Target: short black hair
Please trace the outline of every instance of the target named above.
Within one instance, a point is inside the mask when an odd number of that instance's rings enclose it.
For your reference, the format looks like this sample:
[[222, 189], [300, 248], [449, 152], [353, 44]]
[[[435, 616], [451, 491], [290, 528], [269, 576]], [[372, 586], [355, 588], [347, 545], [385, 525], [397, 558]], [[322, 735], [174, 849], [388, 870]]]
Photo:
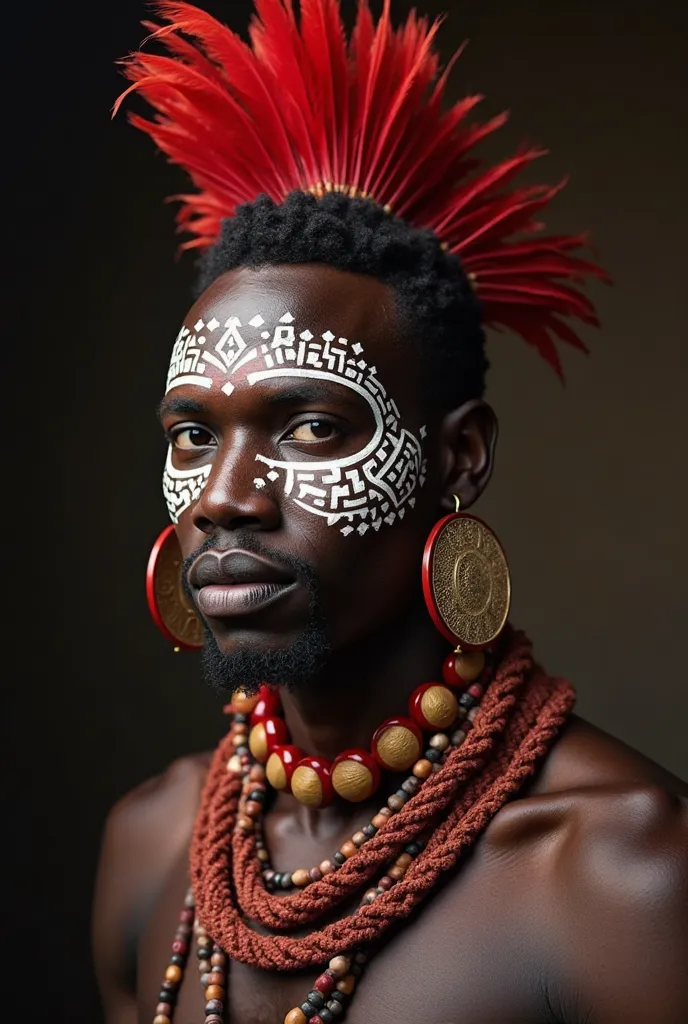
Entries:
[[317, 263], [374, 277], [391, 287], [399, 311], [405, 315], [426, 356], [425, 362], [433, 400], [449, 408], [483, 395], [487, 363], [480, 305], [457, 257], [444, 250], [433, 231], [415, 229], [368, 199], [351, 198], [341, 193], [329, 193], [321, 198], [302, 192], [293, 192], [279, 205], [265, 195], [238, 207], [236, 215], [223, 221], [219, 240], [200, 258], [197, 294], [201, 294], [221, 273], [241, 267], [258, 268], [271, 265]]

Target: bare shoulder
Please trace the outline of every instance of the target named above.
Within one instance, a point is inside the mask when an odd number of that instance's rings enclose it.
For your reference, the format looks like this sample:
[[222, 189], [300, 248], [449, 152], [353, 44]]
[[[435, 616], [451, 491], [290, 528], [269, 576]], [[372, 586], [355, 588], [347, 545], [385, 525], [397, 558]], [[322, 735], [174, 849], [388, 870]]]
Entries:
[[519, 890], [547, 940], [548, 951], [567, 967], [557, 991], [568, 994], [570, 1003], [588, 1012], [591, 1020], [678, 1024], [688, 1019], [688, 912], [688, 787], [676, 777], [631, 748], [580, 719], [573, 719], [548, 757], [528, 794], [501, 810], [485, 836], [486, 854], [520, 872]]
[[105, 825], [96, 882], [93, 918], [93, 944], [96, 968], [108, 1021], [135, 1021], [133, 1001], [137, 942], [150, 911], [170, 872], [188, 849], [200, 795], [210, 759], [207, 753], [182, 758], [172, 763], [166, 771], [142, 784], [119, 800], [111, 810]]

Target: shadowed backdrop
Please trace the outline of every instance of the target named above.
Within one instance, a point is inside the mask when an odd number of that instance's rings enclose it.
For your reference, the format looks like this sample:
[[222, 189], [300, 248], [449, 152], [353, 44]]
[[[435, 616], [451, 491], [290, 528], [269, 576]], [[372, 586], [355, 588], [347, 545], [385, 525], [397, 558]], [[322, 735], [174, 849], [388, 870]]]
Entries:
[[[148, 550], [167, 518], [159, 483], [165, 447], [155, 419], [171, 346], [189, 302], [193, 260], [175, 261], [174, 208], [162, 202], [185, 181], [122, 116], [111, 124], [108, 111], [122, 85], [113, 62], [142, 41], [144, 4], [124, 0], [93, 8], [87, 20], [44, 3], [18, 13], [10, 62], [23, 72], [7, 102], [20, 116], [22, 135], [12, 150], [13, 191], [4, 200], [21, 219], [12, 300], [20, 344], [15, 349], [21, 444], [28, 414], [36, 437], [26, 462], [36, 523], [29, 571], [16, 504], [9, 546], [20, 559], [21, 576], [51, 583], [20, 618], [30, 627], [6, 691], [11, 738], [19, 748], [16, 797], [30, 774], [37, 785], [28, 807], [37, 833], [29, 902], [23, 897], [17, 919], [20, 934], [31, 934], [55, 1021], [92, 1022], [100, 1019], [89, 959], [89, 907], [100, 831], [108, 808], [120, 795], [185, 753], [212, 746], [223, 730], [220, 702], [201, 682], [194, 656], [174, 656], [147, 616], [143, 579]], [[440, 39], [445, 57], [467, 36], [471, 41], [454, 74], [452, 93], [485, 92], [484, 115], [512, 108], [510, 124], [482, 149], [490, 159], [525, 141], [547, 145], [552, 154], [532, 168], [532, 180], [572, 179], [546, 218], [554, 233], [590, 229], [599, 258], [612, 273], [616, 285], [591, 289], [604, 329], [583, 333], [594, 354], [565, 353], [565, 388], [534, 353], [510, 335], [491, 335], [487, 348], [492, 363], [487, 394], [501, 421], [496, 477], [477, 510], [499, 534], [509, 554], [514, 584], [513, 620], [529, 631], [547, 668], [570, 677], [579, 690], [579, 712], [680, 774], [688, 775], [688, 699], [683, 658], [688, 497], [685, 215], [685, 82], [678, 54], [686, 16], [675, 3], [475, 0], [421, 3], [430, 16], [451, 9]], [[203, 6], [243, 32], [250, 4], [213, 0]], [[28, 96], [28, 78], [45, 87], [39, 102]], [[394, 0], [393, 9], [401, 18], [412, 4]]]

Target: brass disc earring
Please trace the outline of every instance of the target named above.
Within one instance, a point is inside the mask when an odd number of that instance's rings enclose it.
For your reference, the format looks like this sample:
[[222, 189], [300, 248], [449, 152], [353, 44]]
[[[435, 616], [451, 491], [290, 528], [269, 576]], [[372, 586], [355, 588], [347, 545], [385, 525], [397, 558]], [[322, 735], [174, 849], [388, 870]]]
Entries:
[[181, 572], [183, 559], [174, 528], [170, 524], [158, 537], [149, 556], [146, 574], [146, 594], [149, 609], [155, 623], [177, 652], [181, 650], [197, 650], [203, 646], [203, 626], [191, 601], [182, 589]]
[[422, 572], [424, 597], [433, 623], [442, 635], [458, 649], [469, 651], [481, 650], [490, 646], [497, 638], [506, 624], [511, 598], [511, 582], [506, 556], [495, 534], [481, 519], [459, 512], [460, 502], [456, 495], [456, 512], [441, 519], [432, 530], [425, 547]]

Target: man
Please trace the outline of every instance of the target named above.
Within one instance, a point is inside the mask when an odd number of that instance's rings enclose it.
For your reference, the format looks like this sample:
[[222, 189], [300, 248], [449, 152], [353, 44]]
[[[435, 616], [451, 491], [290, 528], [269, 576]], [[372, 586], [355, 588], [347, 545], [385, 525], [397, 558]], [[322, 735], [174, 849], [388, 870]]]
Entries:
[[[324, 0], [304, 5], [300, 31], [288, 4], [261, 2], [250, 51], [203, 13], [176, 3], [161, 7], [172, 26], [161, 36], [176, 59], [136, 55], [127, 73], [160, 115], [154, 123], [135, 119], [171, 157], [187, 167], [200, 194], [186, 197], [182, 222], [206, 247], [199, 292], [175, 343], [159, 417], [170, 444], [163, 487], [181, 551], [183, 588], [203, 622], [206, 673], [231, 699], [231, 731], [213, 756], [184, 759], [119, 803], [106, 829], [95, 909], [96, 956], [108, 1021], [286, 1021], [533, 1022], [679, 1023], [688, 1017], [686, 788], [660, 768], [571, 714], [571, 691], [536, 668], [527, 641], [505, 624], [510, 586], [500, 547], [487, 527], [465, 513], [489, 482], [496, 440], [495, 416], [482, 398], [486, 365], [480, 319], [515, 328], [557, 366], [553, 337], [580, 344], [561, 315], [594, 319], [588, 302], [560, 279], [597, 271], [569, 254], [577, 239], [509, 239], [512, 231], [527, 231], [552, 190], [499, 191], [532, 152], [464, 180], [466, 148], [484, 132], [463, 127], [470, 102], [440, 114], [441, 89], [427, 97], [437, 69], [428, 28], [411, 20], [402, 35], [390, 33], [388, 4], [376, 29], [362, 4], [350, 53], [343, 47], [336, 8]], [[151, 574], [154, 611], [168, 634], [179, 616], [162, 607], [158, 557]]]

